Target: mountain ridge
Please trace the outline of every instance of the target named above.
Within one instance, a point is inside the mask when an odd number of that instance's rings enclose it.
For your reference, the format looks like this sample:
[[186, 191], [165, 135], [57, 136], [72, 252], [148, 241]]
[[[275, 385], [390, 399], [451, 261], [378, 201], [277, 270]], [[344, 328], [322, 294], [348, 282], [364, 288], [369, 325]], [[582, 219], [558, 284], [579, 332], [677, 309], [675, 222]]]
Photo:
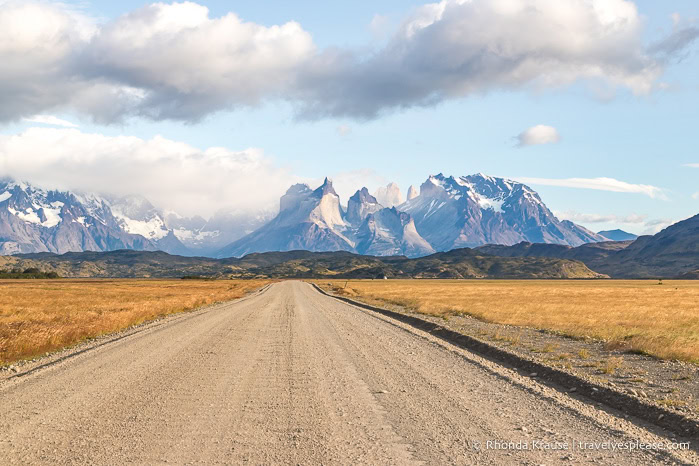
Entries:
[[191, 277], [214, 278], [293, 278], [300, 279], [323, 278], [352, 278], [373, 279], [396, 278], [508, 278], [512, 279], [557, 278], [607, 278], [591, 270], [579, 261], [552, 258], [508, 258], [486, 255], [470, 249], [461, 249], [412, 259], [404, 256], [367, 256], [345, 251], [323, 252], [297, 251], [256, 253], [239, 258], [216, 259], [205, 257], [188, 257], [171, 255], [161, 251], [145, 251], [123, 250], [103, 252], [72, 252], [59, 255], [44, 252], [14, 256], [0, 256], [0, 272], [4, 270], [35, 268], [47, 273], [54, 272], [63, 277], [101, 278], [174, 278]]
[[[119, 196], [41, 189], [26, 183], [4, 179], [0, 181], [0, 255], [35, 252], [106, 251], [121, 249], [148, 250], [161, 250], [175, 254], [190, 255], [207, 254], [219, 249], [236, 236], [242, 236], [255, 229], [267, 219], [264, 213], [255, 218], [220, 211], [207, 221], [200, 217], [186, 218], [173, 213], [166, 214], [152, 205], [145, 197], [137, 195]], [[201, 244], [203, 238], [207, 244]]]
[[402, 255], [417, 257], [464, 247], [478, 247], [490, 243], [514, 245], [522, 241], [577, 246], [609, 239], [568, 221], [556, 218], [534, 190], [521, 183], [482, 174], [456, 177], [439, 174], [428, 177], [418, 190], [411, 186], [405, 199], [396, 184], [391, 183], [375, 192], [387, 200], [385, 205], [365, 187], [359, 188], [344, 206], [328, 177], [316, 190], [305, 184], [292, 185], [281, 198], [277, 215], [268, 210], [255, 215], [243, 212], [221, 211], [210, 218], [181, 216], [174, 212], [165, 212], [155, 207], [142, 195], [117, 196], [42, 189], [5, 179], [0, 181], [0, 255], [35, 252], [108, 251], [120, 249], [159, 250], [183, 256], [238, 257], [254, 252], [306, 249], [312, 251], [351, 251], [359, 254], [385, 256]]
[[634, 240], [638, 238], [638, 235], [633, 234], [620, 229], [615, 229], [613, 230], [606, 230], [597, 232], [597, 234], [602, 236], [606, 238], [611, 241], [617, 241]]
[[679, 277], [694, 278], [699, 267], [699, 214], [676, 223], [653, 235], [640, 236], [634, 240], [601, 242], [582, 245], [574, 248], [560, 245], [521, 243], [512, 246], [498, 245], [487, 245], [476, 248], [483, 253], [505, 257], [541, 257], [579, 260], [584, 263], [591, 269], [615, 278], [674, 278]]
[[346, 250], [364, 254], [387, 255], [401, 254], [413, 257], [464, 247], [475, 247], [489, 243], [514, 244], [523, 240], [576, 245], [608, 239], [567, 220], [560, 221], [545, 205], [536, 192], [522, 183], [481, 174], [459, 177], [447, 176], [441, 174], [429, 176], [418, 191], [409, 188], [409, 198], [397, 206], [383, 205], [379, 198], [390, 199], [387, 203], [394, 204], [401, 196], [398, 187], [392, 183], [371, 195], [365, 186], [351, 196], [344, 211], [330, 180], [326, 178], [322, 186], [314, 190], [302, 184], [292, 186], [280, 200], [280, 212], [276, 218], [256, 231], [221, 249], [215, 257], [240, 257], [251, 252], [298, 249], [319, 250]]

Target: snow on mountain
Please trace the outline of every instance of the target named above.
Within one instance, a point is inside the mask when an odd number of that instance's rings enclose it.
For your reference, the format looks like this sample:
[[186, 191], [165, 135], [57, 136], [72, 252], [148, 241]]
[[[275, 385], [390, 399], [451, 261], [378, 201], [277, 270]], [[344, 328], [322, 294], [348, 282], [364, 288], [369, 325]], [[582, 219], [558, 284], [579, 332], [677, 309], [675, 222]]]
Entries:
[[110, 203], [112, 213], [118, 220], [123, 230], [129, 233], [140, 235], [148, 239], [157, 241], [165, 237], [169, 234], [170, 230], [166, 225], [161, 214], [148, 200], [141, 196], [135, 195], [128, 196], [112, 199]]
[[326, 179], [324, 184], [316, 190], [302, 184], [292, 186], [280, 200], [280, 212], [273, 220], [256, 231], [222, 249], [216, 257], [242, 256], [251, 252], [282, 251], [301, 249], [316, 251], [346, 250], [363, 254], [416, 256], [432, 253], [433, 249], [416, 231], [414, 223], [408, 214], [399, 212], [394, 208], [386, 208], [364, 188], [360, 189], [349, 199], [347, 213], [341, 210], [339, 197], [335, 192], [330, 181]]
[[314, 223], [320, 226], [341, 231], [346, 229], [348, 225], [344, 218], [340, 205], [340, 200], [331, 183], [326, 177], [324, 184], [312, 193], [311, 197], [320, 199], [317, 206], [311, 210], [309, 218]]
[[429, 243], [420, 236], [410, 215], [398, 211], [395, 207], [390, 208], [384, 208], [368, 215], [356, 234], [358, 242], [356, 249], [360, 254], [383, 256], [404, 255], [411, 257], [424, 256], [435, 252]]
[[4, 186], [4, 191], [0, 196], [0, 202], [8, 201], [5, 206], [6, 210], [21, 220], [48, 228], [58, 225], [62, 220], [60, 213], [62, 208], [65, 204], [62, 199], [60, 193], [35, 190], [23, 183], [6, 182]]
[[330, 251], [341, 250], [380, 255], [401, 254], [415, 256], [462, 247], [473, 247], [489, 243], [511, 245], [522, 241], [572, 245], [602, 241], [606, 238], [571, 222], [558, 220], [532, 189], [518, 182], [480, 174], [458, 177], [439, 175], [428, 177], [418, 192], [412, 187], [408, 191], [408, 200], [396, 207], [392, 206], [400, 197], [400, 189], [393, 183], [377, 191], [378, 198], [362, 188], [350, 198], [345, 212], [329, 179], [315, 190], [304, 184], [293, 185], [281, 198], [277, 215], [269, 211], [253, 214], [231, 210], [218, 212], [211, 218], [183, 217], [174, 212], [164, 213], [140, 195], [117, 197], [92, 193], [76, 193], [46, 190], [8, 180], [0, 181], [0, 255], [32, 252], [105, 251], [119, 249], [163, 250], [174, 254], [224, 257], [239, 256], [252, 252], [293, 250]]
[[381, 205], [374, 196], [370, 195], [365, 187], [355, 193], [348, 201], [347, 219], [355, 229], [353, 235], [356, 240], [356, 251], [361, 254], [386, 256], [387, 255], [401, 255], [416, 256], [428, 254], [434, 252], [430, 245], [417, 233], [414, 223], [408, 214], [397, 211], [394, 206], [389, 208]]
[[174, 212], [162, 212], [142, 196], [134, 195], [119, 197], [105, 194], [51, 191], [8, 180], [0, 180], [0, 254], [8, 254], [38, 252], [101, 251], [116, 249], [135, 249], [158, 250], [181, 255], [211, 255], [226, 245], [254, 231], [274, 216], [273, 212], [265, 211], [254, 213], [232, 211], [220, 211], [207, 220], [201, 217], [183, 217]]
[[380, 187], [375, 191], [374, 196], [377, 199], [378, 203], [385, 207], [393, 207], [398, 205], [402, 203], [403, 201], [402, 195], [400, 189], [397, 184], [392, 182], [384, 187]]
[[208, 220], [198, 216], [188, 218], [182, 217], [173, 212], [169, 212], [165, 217], [166, 225], [173, 230], [175, 236], [195, 255], [210, 256], [228, 244], [256, 230], [274, 217], [276, 212], [266, 210], [254, 213], [233, 210], [227, 211], [223, 210], [216, 213]]
[[489, 243], [510, 245], [523, 241], [575, 245], [604, 240], [598, 235], [570, 222], [558, 220], [544, 204], [537, 193], [527, 186], [507, 179], [480, 174], [458, 177], [439, 175], [429, 177], [421, 186], [419, 195], [398, 206], [399, 210], [407, 212], [413, 216], [417, 230], [436, 250], [443, 251], [461, 247], [474, 247]]
[[[293, 185], [281, 199], [279, 215], [256, 231], [225, 247], [217, 253], [217, 257], [241, 256], [252, 252], [281, 251], [304, 249], [315, 251], [347, 250], [365, 254], [386, 255], [401, 254], [416, 256], [463, 247], [474, 247], [490, 243], [510, 245], [523, 241], [562, 244], [574, 246], [595, 241], [604, 241], [603, 237], [571, 222], [558, 220], [545, 205], [535, 191], [521, 183], [480, 174], [458, 177], [439, 175], [431, 176], [422, 184], [418, 195], [413, 191], [408, 201], [394, 208], [387, 207], [363, 187], [349, 199], [346, 213], [341, 210], [339, 198], [328, 180], [315, 191], [305, 184]], [[390, 186], [376, 193], [385, 197], [390, 192], [400, 192]]]
[[0, 182], [0, 191], [3, 199], [0, 203], [0, 254], [9, 254], [39, 252], [52, 252], [59, 253], [88, 250], [99, 251], [119, 249], [136, 249], [153, 250], [157, 247], [143, 236], [131, 234], [121, 229], [105, 200], [95, 196], [77, 196], [72, 193], [39, 189], [25, 183], [18, 183], [6, 180]]
[[349, 235], [351, 231], [349, 223], [345, 219], [340, 204], [339, 197], [333, 189], [331, 181], [326, 178], [325, 183], [315, 190], [304, 184], [297, 184], [290, 187], [286, 194], [281, 197], [279, 215], [257, 230], [223, 248], [217, 253], [215, 257], [239, 257], [252, 252], [281, 251], [300, 249], [318, 251], [354, 250], [354, 242]]
[[367, 216], [382, 209], [383, 207], [374, 196], [370, 195], [366, 187], [356, 192], [348, 201], [347, 218], [348, 222], [353, 225], [358, 226], [365, 220]]
[[101, 223], [106, 225], [111, 220], [113, 216], [109, 202], [101, 196], [91, 193], [71, 193], [86, 211], [89, 217], [92, 217]]

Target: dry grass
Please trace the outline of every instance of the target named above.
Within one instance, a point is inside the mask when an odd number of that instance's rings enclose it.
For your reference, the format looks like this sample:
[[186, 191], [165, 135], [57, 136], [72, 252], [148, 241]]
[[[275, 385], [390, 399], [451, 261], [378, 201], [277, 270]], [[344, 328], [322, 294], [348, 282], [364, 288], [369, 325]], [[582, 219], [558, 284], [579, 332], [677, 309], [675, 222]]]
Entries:
[[610, 357], [601, 364], [600, 369], [602, 373], [610, 375], [615, 373], [617, 369], [621, 368], [623, 366], [624, 362], [622, 357]]
[[687, 405], [688, 404], [686, 401], [673, 399], [665, 398], [666, 399], [662, 399], [656, 400], [657, 403], [668, 407], [682, 407]]
[[264, 281], [134, 280], [2, 280], [0, 284], [0, 365], [21, 359], [29, 358], [94, 337], [119, 330], [169, 314], [190, 310], [205, 305], [238, 298], [264, 285]]
[[[332, 291], [352, 297], [357, 297], [377, 305], [405, 303], [416, 311], [437, 316], [467, 314], [483, 320], [497, 323], [553, 330], [570, 336], [584, 338], [589, 337], [606, 341], [608, 347], [647, 354], [666, 359], [676, 359], [699, 363], [699, 281], [664, 281], [662, 286], [657, 286], [657, 281], [578, 280], [532, 280], [522, 281], [500, 280], [354, 280], [341, 289], [344, 282], [331, 283]], [[328, 288], [328, 281], [318, 282]]]

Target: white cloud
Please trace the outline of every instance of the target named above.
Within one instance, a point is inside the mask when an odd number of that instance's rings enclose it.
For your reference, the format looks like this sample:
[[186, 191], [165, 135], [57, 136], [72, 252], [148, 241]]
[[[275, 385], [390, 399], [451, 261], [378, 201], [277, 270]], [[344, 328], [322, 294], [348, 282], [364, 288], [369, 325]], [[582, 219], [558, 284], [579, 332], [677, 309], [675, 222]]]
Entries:
[[236, 151], [220, 147], [202, 149], [158, 136], [148, 140], [124, 136], [114, 137], [82, 132], [75, 129], [31, 128], [17, 135], [0, 135], [0, 173], [18, 180], [26, 181], [51, 189], [74, 190], [122, 195], [137, 193], [143, 195], [160, 208], [176, 211], [184, 215], [211, 215], [217, 210], [230, 207], [255, 212], [278, 205], [279, 197], [292, 184], [300, 180], [285, 169], [279, 167], [259, 149], [254, 148]]
[[446, 0], [419, 7], [378, 50], [317, 49], [310, 34], [294, 21], [270, 27], [244, 21], [233, 13], [211, 18], [207, 8], [194, 2], [151, 4], [104, 23], [67, 8], [63, 3], [11, 0], [3, 3], [0, 19], [0, 122], [68, 109], [77, 110], [105, 123], [131, 116], [195, 121], [220, 110], [257, 105], [269, 99], [290, 101], [303, 117], [345, 116], [353, 118], [373, 118], [385, 112], [409, 107], [433, 105], [444, 100], [501, 90], [539, 90], [564, 86], [580, 81], [614, 89], [621, 86], [641, 95], [652, 90], [669, 57], [695, 39], [693, 33], [673, 31], [671, 36], [655, 45], [657, 56], [643, 44], [643, 22], [633, 2], [626, 0]]
[[606, 214], [582, 213], [574, 211], [566, 211], [562, 212], [553, 212], [560, 219], [570, 220], [574, 222], [585, 223], [601, 223], [618, 224], [633, 225], [645, 223], [647, 215], [633, 214], [626, 215]]
[[519, 147], [524, 147], [532, 145], [540, 145], [560, 142], [560, 137], [558, 132], [555, 127], [540, 124], [529, 128], [518, 135], [517, 138]]
[[699, 200], [699, 191], [696, 192], [691, 195], [692, 199]]
[[54, 116], [50, 115], [35, 115], [35, 116], [23, 119], [24, 121], [43, 124], [57, 126], [74, 128], [78, 128], [78, 125], [63, 119], [60, 119]]
[[54, 108], [70, 104], [77, 95], [90, 85], [75, 68], [77, 56], [98, 30], [92, 20], [63, 6], [42, 2], [20, 1], [7, 1], [0, 8], [0, 98], [3, 103], [0, 107], [0, 121], [32, 116]]
[[102, 27], [92, 40], [87, 55], [88, 64], [101, 75], [113, 78], [128, 86], [145, 91], [144, 97], [138, 104], [136, 111], [154, 118], [196, 119], [214, 111], [239, 105], [254, 105], [269, 97], [281, 97], [292, 85], [299, 68], [316, 53], [310, 34], [294, 21], [268, 27], [244, 21], [233, 13], [217, 18], [210, 18], [208, 8], [194, 3], [186, 2], [171, 4], [155, 3], [129, 13]]
[[553, 213], [559, 218], [583, 224], [604, 224], [621, 226], [625, 230], [645, 235], [652, 235], [673, 224], [676, 220], [668, 219], [648, 219], [647, 215], [633, 214], [624, 215], [608, 214], [581, 213], [574, 211], [567, 211], [561, 212], [557, 211]]
[[297, 97], [304, 110], [303, 116], [316, 117], [325, 115], [373, 118], [388, 110], [431, 105], [445, 100], [498, 90], [540, 90], [564, 86], [579, 81], [594, 83], [596, 87], [626, 88], [638, 94], [650, 92], [664, 65], [646, 53], [642, 40], [643, 22], [634, 4], [624, 0], [445, 0], [423, 6], [404, 22], [385, 47], [367, 56], [359, 56], [349, 51], [328, 50], [321, 54], [305, 71]]
[[642, 234], [647, 235], [653, 235], [673, 224], [677, 221], [670, 219], [653, 219], [645, 223], [646, 228]]
[[699, 168], [699, 163], [688, 163], [683, 165], [686, 167], [695, 168]]
[[110, 22], [100, 24], [59, 4], [29, 1], [9, 1], [0, 10], [0, 97], [3, 102], [0, 112], [0, 120], [12, 119], [56, 108], [71, 107], [86, 113], [101, 121], [113, 121], [131, 115], [141, 115], [156, 119], [178, 119], [192, 121], [216, 111], [241, 105], [257, 105], [263, 98], [283, 98], [300, 67], [316, 52], [310, 35], [294, 22], [267, 27], [243, 21], [232, 13], [219, 18], [210, 18], [206, 7], [190, 2], [168, 4], [155, 3], [133, 11]]
[[596, 178], [578, 178], [556, 179], [545, 178], [519, 177], [516, 180], [527, 184], [587, 189], [627, 193], [636, 193], [645, 195], [651, 198], [667, 199], [663, 189], [651, 185], [637, 184], [629, 183], [611, 178], [604, 177]]

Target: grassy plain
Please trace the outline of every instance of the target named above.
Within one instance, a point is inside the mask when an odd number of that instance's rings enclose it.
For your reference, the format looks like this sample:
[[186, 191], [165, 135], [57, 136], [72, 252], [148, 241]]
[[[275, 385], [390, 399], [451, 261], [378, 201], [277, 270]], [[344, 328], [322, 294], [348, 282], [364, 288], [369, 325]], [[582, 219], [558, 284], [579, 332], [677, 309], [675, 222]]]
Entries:
[[468, 315], [489, 322], [551, 330], [575, 337], [589, 337], [605, 341], [608, 347], [647, 354], [666, 359], [675, 359], [699, 363], [699, 281], [664, 281], [661, 286], [657, 280], [584, 280], [384, 280], [317, 282], [337, 293], [377, 305], [388, 304], [399, 305], [418, 312], [447, 318], [451, 315]]
[[85, 339], [116, 331], [169, 314], [185, 311], [209, 304], [235, 299], [265, 285], [267, 281], [257, 280], [234, 281], [228, 280], [213, 281], [193, 280], [1, 280], [0, 285], [0, 365], [21, 359], [28, 358], [80, 342]]

